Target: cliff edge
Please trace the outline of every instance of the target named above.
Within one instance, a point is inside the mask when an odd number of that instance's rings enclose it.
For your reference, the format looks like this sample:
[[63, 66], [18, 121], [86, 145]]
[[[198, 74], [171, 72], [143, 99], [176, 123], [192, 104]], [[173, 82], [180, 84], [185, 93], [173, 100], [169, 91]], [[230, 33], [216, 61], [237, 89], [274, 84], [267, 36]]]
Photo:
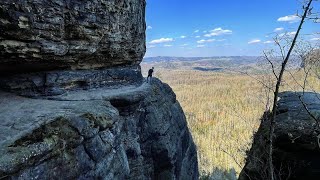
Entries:
[[[320, 175], [320, 153], [319, 128], [316, 122], [309, 114], [303, 105], [304, 102], [309, 112], [319, 119], [320, 115], [320, 95], [312, 92], [301, 93], [289, 92], [284, 92], [280, 94], [280, 99], [278, 102], [278, 111], [276, 117], [273, 149], [273, 162], [275, 170], [276, 179], [319, 179]], [[247, 155], [246, 163], [239, 177], [240, 180], [250, 180], [266, 179], [268, 176], [268, 154], [267, 147], [269, 146], [268, 135], [270, 122], [267, 120], [262, 122], [257, 132], [254, 136], [254, 141], [252, 146]]]

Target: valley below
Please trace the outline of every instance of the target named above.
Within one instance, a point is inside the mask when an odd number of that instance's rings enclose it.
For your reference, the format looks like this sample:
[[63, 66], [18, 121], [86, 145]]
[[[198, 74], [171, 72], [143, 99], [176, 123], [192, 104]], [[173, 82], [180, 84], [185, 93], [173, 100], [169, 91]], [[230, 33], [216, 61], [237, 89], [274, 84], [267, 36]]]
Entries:
[[[235, 179], [239, 174], [245, 163], [246, 153], [251, 147], [253, 140], [253, 136], [258, 129], [261, 121], [261, 118], [267, 107], [270, 107], [270, 100], [273, 94], [266, 87], [266, 85], [273, 87], [275, 81], [271, 69], [263, 59], [259, 57], [225, 57], [203, 58], [160, 58], [147, 58], [141, 64], [144, 78], [149, 68], [154, 67], [155, 71], [154, 76], [169, 84], [173, 89], [185, 113], [189, 127], [197, 147], [199, 166], [199, 171], [202, 178], [210, 176], [226, 179]], [[301, 84], [303, 84], [305, 75], [303, 70], [299, 68], [298, 64], [295, 60], [288, 68], [281, 91], [302, 91]], [[317, 77], [313, 74], [307, 78], [307, 82], [306, 91], [314, 91], [319, 92], [320, 88], [320, 83]]]

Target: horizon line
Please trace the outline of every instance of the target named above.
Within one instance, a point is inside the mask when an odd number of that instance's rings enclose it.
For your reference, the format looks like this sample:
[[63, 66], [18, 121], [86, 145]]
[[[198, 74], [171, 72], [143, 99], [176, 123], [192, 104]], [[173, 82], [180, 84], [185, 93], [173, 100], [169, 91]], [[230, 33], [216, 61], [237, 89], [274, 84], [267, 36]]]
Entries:
[[143, 59], [146, 58], [155, 58], [164, 57], [168, 57], [183, 58], [203, 58], [218, 57], [260, 57], [263, 55], [232, 55], [228, 56], [224, 55], [221, 56], [217, 55], [215, 56], [153, 56], [143, 57]]

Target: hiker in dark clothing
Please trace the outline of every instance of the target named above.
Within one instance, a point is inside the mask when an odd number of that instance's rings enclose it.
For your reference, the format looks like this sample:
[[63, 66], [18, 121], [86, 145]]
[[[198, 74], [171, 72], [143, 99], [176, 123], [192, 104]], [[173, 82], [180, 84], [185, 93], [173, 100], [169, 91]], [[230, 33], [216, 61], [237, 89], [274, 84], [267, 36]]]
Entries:
[[153, 69], [149, 69], [148, 73], [147, 82], [148, 84], [148, 80], [150, 77], [150, 83], [151, 81], [152, 75], [154, 71], [154, 67], [151, 68]]

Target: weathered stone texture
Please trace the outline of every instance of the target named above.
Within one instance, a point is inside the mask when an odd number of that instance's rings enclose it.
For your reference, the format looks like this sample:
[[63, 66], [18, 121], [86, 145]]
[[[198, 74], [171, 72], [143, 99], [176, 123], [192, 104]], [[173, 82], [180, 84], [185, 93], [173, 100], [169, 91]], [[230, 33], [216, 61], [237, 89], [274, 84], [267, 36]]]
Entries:
[[[289, 179], [298, 180], [302, 179], [315, 180], [320, 178], [320, 153], [319, 129], [316, 122], [309, 114], [303, 106], [302, 101], [306, 105], [310, 113], [315, 117], [319, 119], [320, 115], [320, 94], [308, 92], [304, 93], [285, 92], [280, 94], [281, 99], [278, 102], [278, 111], [276, 117], [275, 129], [273, 142], [273, 161], [276, 179]], [[239, 177], [240, 180], [252, 180], [269, 179], [268, 158], [269, 136], [269, 127], [270, 121], [266, 118], [261, 124], [258, 131], [255, 135], [252, 147], [247, 155], [246, 163]]]
[[16, 93], [23, 96], [32, 97], [46, 97], [55, 95], [59, 95], [65, 93], [69, 91], [82, 90], [96, 89], [101, 87], [116, 88], [120, 86], [133, 85], [140, 86], [143, 80], [140, 67], [141, 66], [135, 65], [134, 66], [120, 67], [109, 68], [105, 69], [93, 70], [65, 70], [47, 71], [9, 75], [0, 76], [0, 88], [4, 90]]
[[96, 0], [92, 1], [72, 0], [0, 0], [0, 73], [11, 72], [16, 73], [19, 71], [35, 71], [59, 69], [87, 69], [116, 66], [125, 65], [132, 65], [140, 63], [145, 53], [145, 0]]
[[184, 114], [171, 88], [158, 80], [154, 79], [152, 85], [144, 84], [138, 88], [133, 86], [131, 88], [127, 86], [120, 89], [101, 88], [94, 90], [80, 90], [57, 96], [52, 96], [50, 100], [25, 98], [0, 91], [0, 154], [0, 178], [4, 177], [8, 179], [61, 179], [114, 179], [179, 179], [183, 180], [198, 179], [198, 169], [196, 148], [188, 128]]

